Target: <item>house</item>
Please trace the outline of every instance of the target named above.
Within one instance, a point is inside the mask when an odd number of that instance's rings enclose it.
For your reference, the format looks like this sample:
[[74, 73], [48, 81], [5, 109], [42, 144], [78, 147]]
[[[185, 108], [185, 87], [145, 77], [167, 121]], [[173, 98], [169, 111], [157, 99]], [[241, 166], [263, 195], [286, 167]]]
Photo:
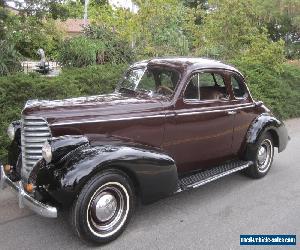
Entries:
[[[83, 19], [74, 19], [70, 18], [63, 21], [61, 20], [57, 21], [57, 26], [65, 32], [67, 37], [70, 37], [77, 36], [83, 33], [84, 27], [85, 24]], [[89, 24], [89, 21], [87, 21], [87, 24]]]

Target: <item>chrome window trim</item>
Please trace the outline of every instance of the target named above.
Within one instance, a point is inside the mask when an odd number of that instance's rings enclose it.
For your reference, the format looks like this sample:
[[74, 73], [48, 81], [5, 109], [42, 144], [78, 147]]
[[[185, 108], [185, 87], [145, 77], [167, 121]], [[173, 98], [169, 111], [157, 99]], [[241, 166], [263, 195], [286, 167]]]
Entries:
[[[200, 79], [199, 75], [201, 74], [208, 73], [212, 73], [209, 71], [215, 70], [219, 70], [217, 69], [213, 69], [209, 68], [205, 69], [206, 68], [194, 71], [193, 71], [188, 79], [185, 83], [184, 91], [182, 93], [182, 99], [184, 104], [194, 104], [194, 102], [198, 104], [208, 103], [221, 102], [227, 102], [231, 101], [230, 94], [228, 93], [228, 98], [220, 99], [207, 99], [201, 100], [200, 97], [200, 92], [201, 94], [200, 87]], [[197, 73], [198, 83], [198, 99], [186, 99], [185, 97], [185, 93], [187, 88], [189, 84], [192, 79]], [[227, 93], [228, 91], [223, 77], [220, 73], [213, 73], [219, 75], [223, 78], [223, 79], [225, 86]]]

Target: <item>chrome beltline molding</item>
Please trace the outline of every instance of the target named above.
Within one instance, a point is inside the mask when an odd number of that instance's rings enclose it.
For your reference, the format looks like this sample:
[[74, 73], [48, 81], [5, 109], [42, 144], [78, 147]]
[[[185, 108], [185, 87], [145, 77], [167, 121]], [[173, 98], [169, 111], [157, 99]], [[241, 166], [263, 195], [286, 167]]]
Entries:
[[[141, 116], [125, 117], [119, 118], [105, 119], [101, 119], [81, 120], [73, 121], [55, 122], [50, 125], [54, 126], [58, 126], [69, 125], [85, 123], [109, 122], [116, 121], [125, 121], [142, 119], [161, 118], [166, 117], [175, 116], [175, 114], [170, 114], [166, 113], [168, 114], [164, 114], [145, 116]], [[191, 112], [187, 112], [177, 113], [178, 116], [194, 115], [206, 113], [225, 112], [239, 110], [246, 108], [250, 108], [256, 105], [254, 104], [249, 104], [234, 108], [232, 107], [234, 106], [225, 106], [224, 105], [225, 109], [219, 109], [215, 110], [211, 109], [212, 110], [207, 110]]]
[[129, 117], [118, 118], [106, 119], [102, 119], [84, 120], [71, 121], [61, 122], [55, 122], [50, 125], [54, 126], [70, 125], [74, 124], [89, 123], [103, 122], [118, 121], [124, 121], [140, 119], [158, 118], [166, 117], [165, 116], [165, 114], [162, 114], [160, 115], [143, 116]]
[[[225, 112], [232, 111], [236, 111], [241, 110], [246, 108], [250, 108], [255, 106], [255, 104], [250, 104], [252, 105], [247, 105], [235, 108], [230, 108], [230, 107], [223, 109], [222, 109], [212, 110], [214, 109], [201, 111], [196, 111], [177, 113], [178, 117], [179, 116], [194, 115], [208, 113]], [[226, 107], [225, 105], [224, 107]]]

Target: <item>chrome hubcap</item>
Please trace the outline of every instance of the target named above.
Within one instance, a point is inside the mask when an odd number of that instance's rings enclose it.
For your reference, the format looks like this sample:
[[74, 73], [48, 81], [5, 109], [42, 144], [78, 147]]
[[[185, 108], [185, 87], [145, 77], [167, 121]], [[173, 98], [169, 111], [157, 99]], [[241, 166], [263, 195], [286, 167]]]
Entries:
[[109, 193], [105, 192], [101, 194], [101, 196], [96, 204], [96, 216], [99, 220], [99, 221], [103, 222], [107, 221], [112, 218], [115, 213], [117, 209], [117, 201], [115, 197]]
[[272, 143], [269, 139], [265, 139], [261, 144], [258, 150], [257, 155], [257, 162], [258, 170], [261, 172], [266, 172], [269, 168], [271, 164], [273, 155], [273, 148]]
[[98, 188], [91, 198], [88, 206], [87, 217], [87, 222], [90, 229], [92, 233], [99, 237], [106, 237], [111, 235], [118, 231], [122, 226], [125, 222], [128, 214], [129, 208], [129, 196], [127, 191], [125, 187], [121, 184], [117, 182], [109, 182]]
[[265, 146], [263, 146], [265, 145], [261, 146], [258, 152], [258, 160], [259, 164], [263, 164], [265, 161], [267, 157], [267, 151]]

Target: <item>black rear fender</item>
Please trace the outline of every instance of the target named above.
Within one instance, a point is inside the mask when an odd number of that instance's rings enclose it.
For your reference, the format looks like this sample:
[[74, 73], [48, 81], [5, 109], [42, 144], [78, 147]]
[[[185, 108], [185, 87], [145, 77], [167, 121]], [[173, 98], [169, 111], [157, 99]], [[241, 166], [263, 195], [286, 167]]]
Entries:
[[269, 113], [264, 113], [259, 116], [253, 121], [248, 130], [246, 137], [246, 143], [245, 141], [246, 146], [245, 148], [247, 154], [247, 151], [251, 151], [254, 147], [262, 133], [267, 132], [268, 132], [272, 135], [273, 139], [274, 146], [278, 147], [278, 152], [282, 152], [286, 147], [289, 139], [288, 133], [284, 123]]

